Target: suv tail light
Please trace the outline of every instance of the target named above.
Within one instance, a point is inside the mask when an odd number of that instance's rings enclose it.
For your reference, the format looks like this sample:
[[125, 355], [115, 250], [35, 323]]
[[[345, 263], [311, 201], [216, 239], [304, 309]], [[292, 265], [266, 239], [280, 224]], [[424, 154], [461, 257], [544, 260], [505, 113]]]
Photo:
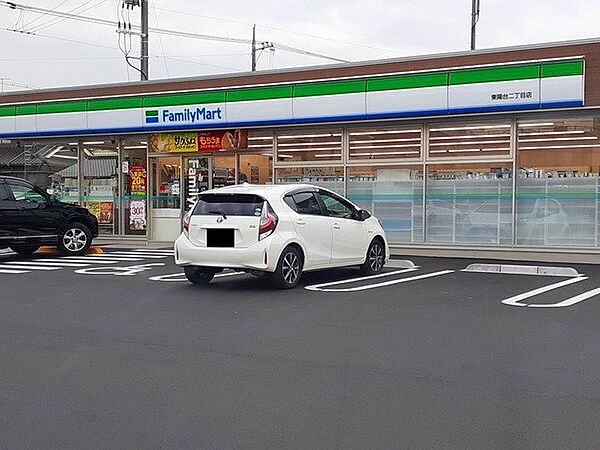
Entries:
[[190, 220], [192, 213], [192, 209], [191, 209], [183, 216], [182, 223], [182, 227], [185, 235], [188, 236], [189, 234], [189, 230]]
[[278, 217], [271, 209], [267, 201], [265, 201], [262, 211], [260, 220], [259, 231], [259, 241], [267, 237], [272, 234], [276, 227], [278, 222]]

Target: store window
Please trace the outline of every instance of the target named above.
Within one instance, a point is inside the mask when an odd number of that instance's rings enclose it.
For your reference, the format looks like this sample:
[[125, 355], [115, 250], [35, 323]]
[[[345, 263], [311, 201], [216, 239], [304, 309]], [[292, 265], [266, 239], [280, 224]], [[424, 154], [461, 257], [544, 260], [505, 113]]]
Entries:
[[148, 214], [147, 194], [148, 190], [147, 149], [147, 139], [143, 138], [131, 138], [122, 141], [121, 145], [122, 151], [121, 159], [122, 195], [120, 208], [123, 212], [123, 222], [125, 235], [145, 235], [147, 230]]
[[181, 206], [181, 168], [179, 155], [172, 157], [163, 157], [153, 159], [154, 180], [152, 195], [152, 201], [153, 209], [164, 209], [175, 210], [178, 217]]
[[213, 175], [212, 188], [218, 188], [236, 184], [236, 165], [235, 156], [215, 156], [213, 159]]
[[589, 247], [598, 246], [599, 223], [598, 204], [600, 161], [600, 117], [579, 117], [563, 119], [524, 121], [518, 122], [518, 167], [516, 203], [516, 241], [518, 245], [535, 246], [574, 246]]
[[427, 242], [433, 243], [511, 245], [512, 241], [512, 226], [513, 222], [512, 203], [512, 163], [495, 164], [479, 164], [464, 165], [433, 165], [428, 167], [427, 179], [426, 210]]
[[429, 142], [428, 155], [430, 159], [441, 158], [460, 158], [505, 157], [510, 156], [511, 128], [510, 122], [467, 123], [454, 123], [434, 124], [429, 127]]
[[344, 170], [342, 166], [337, 167], [333, 167], [287, 168], [281, 168], [277, 169], [277, 184], [303, 183], [323, 187], [344, 195]]
[[83, 141], [84, 158], [82, 190], [83, 205], [98, 218], [100, 234], [116, 234], [120, 233], [118, 220], [119, 214], [119, 190], [118, 185], [119, 169], [118, 165], [119, 149], [118, 141], [114, 139], [101, 139], [95, 140]]
[[342, 159], [342, 130], [324, 130], [318, 129], [308, 130], [294, 129], [296, 130], [283, 131], [277, 133], [277, 161], [282, 163], [299, 162], [320, 162], [335, 161], [340, 162]]
[[422, 131], [420, 126], [398, 126], [394, 127], [376, 127], [349, 129], [349, 156], [350, 160], [372, 160], [391, 159], [395, 160], [412, 159], [419, 159], [421, 156], [421, 151]]
[[355, 167], [348, 168], [348, 198], [360, 208], [368, 210], [380, 220], [391, 243], [417, 243], [423, 241], [423, 178], [422, 165], [414, 166], [389, 166]]

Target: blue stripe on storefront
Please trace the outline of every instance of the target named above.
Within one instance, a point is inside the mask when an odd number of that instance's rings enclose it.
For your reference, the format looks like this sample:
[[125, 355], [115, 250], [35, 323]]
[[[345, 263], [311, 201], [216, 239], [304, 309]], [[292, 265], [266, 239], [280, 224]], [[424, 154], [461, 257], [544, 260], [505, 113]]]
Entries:
[[582, 100], [571, 100], [569, 101], [537, 103], [517, 105], [503, 105], [467, 108], [457, 108], [446, 110], [430, 110], [390, 113], [329, 116], [305, 118], [257, 121], [233, 122], [200, 127], [188, 124], [167, 126], [149, 126], [116, 128], [96, 129], [31, 132], [0, 134], [0, 138], [44, 137], [95, 134], [130, 133], [142, 133], [168, 131], [188, 131], [260, 126], [270, 126], [300, 124], [309, 124], [335, 122], [412, 117], [416, 118], [435, 115], [447, 115], [467, 113], [481, 113], [505, 111], [519, 111], [523, 110], [574, 107], [584, 106]]

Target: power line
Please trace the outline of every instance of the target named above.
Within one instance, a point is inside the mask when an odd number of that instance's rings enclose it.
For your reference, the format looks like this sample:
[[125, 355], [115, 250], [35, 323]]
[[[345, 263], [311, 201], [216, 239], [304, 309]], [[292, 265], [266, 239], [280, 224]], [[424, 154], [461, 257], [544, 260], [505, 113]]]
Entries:
[[[7, 1], [0, 1], [0, 5], [11, 9], [28, 10], [38, 12], [42, 12], [59, 17], [64, 17], [69, 19], [114, 27], [118, 24], [109, 20], [50, 10], [16, 3]], [[197, 39], [224, 42], [243, 44], [250, 44], [253, 42], [249, 39], [217, 36], [187, 32], [158, 28], [149, 28], [151, 32], [167, 35]], [[350, 62], [343, 59], [334, 57], [289, 46], [283, 44], [273, 43], [275, 47], [285, 51], [331, 60], [338, 62]], [[132, 24], [132, 34], [138, 34], [140, 27]]]
[[[47, 13], [43, 13], [38, 16], [31, 21], [23, 25], [19, 28], [23, 29], [29, 26], [47, 15]], [[56, 10], [61, 6], [69, 1], [70, 0], [64, 0], [51, 9], [52, 11]]]

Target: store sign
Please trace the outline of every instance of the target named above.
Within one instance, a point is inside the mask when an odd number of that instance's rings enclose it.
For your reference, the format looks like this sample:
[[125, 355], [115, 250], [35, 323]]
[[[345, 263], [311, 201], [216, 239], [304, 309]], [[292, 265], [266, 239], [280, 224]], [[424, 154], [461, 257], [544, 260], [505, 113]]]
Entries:
[[186, 202], [186, 211], [190, 209], [198, 199], [199, 194], [203, 191], [208, 189], [208, 175], [207, 158], [190, 158], [187, 162], [186, 184], [185, 185], [186, 190], [185, 194]]
[[225, 121], [225, 104], [221, 105], [203, 106], [175, 107], [177, 106], [154, 109], [149, 109], [145, 111], [145, 124], [150, 125], [162, 124], [169, 125], [205, 125], [213, 123], [221, 123]]
[[146, 166], [141, 165], [130, 166], [129, 176], [130, 174], [130, 194], [146, 194], [147, 179], [147, 175]]
[[146, 220], [146, 200], [130, 200], [129, 207], [130, 212], [129, 216], [130, 228], [132, 230], [145, 230], [147, 225]]

